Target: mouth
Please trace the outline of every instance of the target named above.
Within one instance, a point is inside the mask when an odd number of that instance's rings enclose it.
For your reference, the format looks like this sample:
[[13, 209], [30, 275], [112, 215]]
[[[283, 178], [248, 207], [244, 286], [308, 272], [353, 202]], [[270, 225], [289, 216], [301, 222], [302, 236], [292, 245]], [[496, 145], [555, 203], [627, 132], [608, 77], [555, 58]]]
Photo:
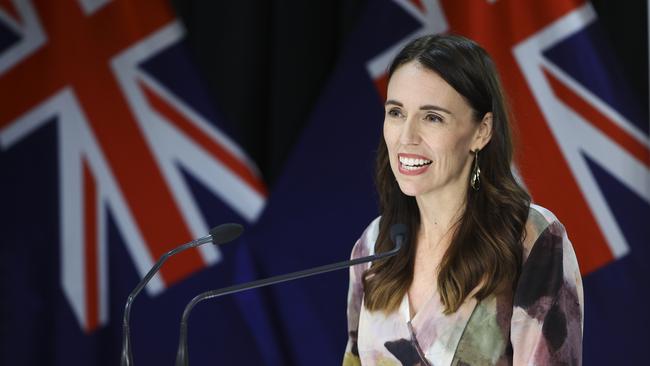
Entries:
[[398, 154], [399, 167], [399, 171], [404, 174], [409, 175], [415, 175], [424, 173], [428, 168], [432, 161], [426, 157], [412, 154]]

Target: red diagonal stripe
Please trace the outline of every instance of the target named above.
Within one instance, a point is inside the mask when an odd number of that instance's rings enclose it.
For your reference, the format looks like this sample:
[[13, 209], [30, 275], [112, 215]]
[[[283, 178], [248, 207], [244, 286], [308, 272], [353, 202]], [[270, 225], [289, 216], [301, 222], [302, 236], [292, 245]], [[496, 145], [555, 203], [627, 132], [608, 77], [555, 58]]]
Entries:
[[18, 23], [22, 20], [19, 16], [19, 14], [14, 6], [12, 1], [10, 0], [0, 0], [0, 8], [1, 8], [11, 17]]
[[260, 194], [266, 196], [267, 192], [264, 184], [246, 164], [240, 159], [205, 135], [202, 131], [170, 105], [163, 100], [152, 90], [143, 83], [138, 83], [144, 92], [148, 101], [155, 109], [186, 134], [201, 147], [223, 163], [252, 188]]
[[30, 57], [17, 64], [6, 73], [0, 76], [0, 101], [3, 101], [0, 110], [0, 128], [4, 127], [60, 90], [65, 84], [60, 78], [53, 75], [58, 71], [51, 61], [49, 57], [40, 57], [43, 55], [42, 51], [37, 51], [38, 57]]
[[650, 168], [650, 150], [640, 142], [625, 131], [610, 119], [601, 113], [574, 92], [549, 72], [543, 68], [544, 73], [556, 95], [575, 111], [579, 113], [595, 127], [608, 136], [623, 148], [640, 161], [647, 167]]
[[416, 6], [420, 11], [425, 12], [426, 10], [421, 0], [410, 0], [410, 2]]

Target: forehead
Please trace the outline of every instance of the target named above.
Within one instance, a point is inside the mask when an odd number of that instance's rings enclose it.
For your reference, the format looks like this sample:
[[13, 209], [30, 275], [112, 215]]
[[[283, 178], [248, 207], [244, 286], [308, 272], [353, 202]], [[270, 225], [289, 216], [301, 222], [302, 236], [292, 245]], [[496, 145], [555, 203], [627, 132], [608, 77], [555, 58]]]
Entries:
[[436, 73], [426, 68], [418, 62], [413, 61], [401, 66], [394, 72], [389, 81], [387, 91], [387, 99], [397, 100], [403, 104], [407, 108], [418, 108], [423, 105], [435, 105], [460, 112], [466, 109], [471, 109], [462, 95], [461, 95], [442, 78]]

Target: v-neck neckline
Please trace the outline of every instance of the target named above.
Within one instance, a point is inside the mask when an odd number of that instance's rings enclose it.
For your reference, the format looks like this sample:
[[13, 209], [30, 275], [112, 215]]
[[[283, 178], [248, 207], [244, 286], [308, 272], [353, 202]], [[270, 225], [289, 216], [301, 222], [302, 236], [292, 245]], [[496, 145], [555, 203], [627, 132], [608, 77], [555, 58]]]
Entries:
[[420, 307], [417, 312], [415, 312], [411, 317], [411, 307], [410, 298], [407, 290], [404, 296], [400, 308], [402, 315], [406, 322], [413, 324], [414, 323], [418, 324], [417, 319], [421, 318], [419, 315], [430, 307], [432, 299], [437, 295], [438, 291], [434, 288], [431, 294]]
[[[439, 292], [435, 288], [431, 295], [423, 304], [413, 317], [410, 316], [410, 303], [408, 292], [405, 294], [400, 305], [399, 310], [400, 315], [406, 326], [410, 329], [409, 333], [415, 336], [415, 340], [421, 348], [427, 358], [434, 358], [441, 361], [440, 365], [449, 365], [453, 358], [456, 348], [464, 330], [478, 302], [473, 296], [477, 289], [473, 290], [457, 311], [449, 315], [443, 313], [443, 306], [439, 299]], [[427, 332], [435, 332], [435, 337], [431, 339]], [[434, 306], [433, 301], [438, 301], [437, 306]], [[429, 319], [432, 317], [436, 319]]]

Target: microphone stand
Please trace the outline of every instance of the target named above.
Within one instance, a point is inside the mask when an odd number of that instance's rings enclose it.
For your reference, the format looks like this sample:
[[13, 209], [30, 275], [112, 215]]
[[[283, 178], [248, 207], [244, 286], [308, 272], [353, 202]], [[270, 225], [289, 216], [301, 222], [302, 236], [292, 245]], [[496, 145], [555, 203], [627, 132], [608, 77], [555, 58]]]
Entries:
[[209, 235], [199, 238], [173, 249], [162, 255], [155, 265], [149, 271], [128, 296], [123, 317], [123, 339], [121, 359], [121, 366], [133, 366], [133, 359], [130, 338], [130, 316], [132, 304], [135, 298], [149, 282], [168, 258], [180, 252], [212, 242], [216, 245], [225, 243], [233, 240], [239, 236], [243, 230], [242, 226], [238, 224], [225, 224], [212, 228]]
[[297, 279], [308, 277], [324, 273], [347, 268], [353, 265], [364, 263], [393, 256], [397, 254], [401, 248], [406, 236], [406, 226], [402, 224], [395, 224], [391, 229], [391, 236], [394, 240], [395, 246], [392, 250], [385, 252], [355, 259], [338, 262], [313, 268], [275, 276], [269, 278], [257, 280], [224, 288], [208, 291], [200, 294], [193, 298], [187, 305], [184, 310], [180, 326], [179, 345], [176, 361], [176, 366], [189, 366], [187, 343], [187, 322], [192, 309], [199, 303], [205, 300], [223, 296], [243, 291], [276, 284]]

